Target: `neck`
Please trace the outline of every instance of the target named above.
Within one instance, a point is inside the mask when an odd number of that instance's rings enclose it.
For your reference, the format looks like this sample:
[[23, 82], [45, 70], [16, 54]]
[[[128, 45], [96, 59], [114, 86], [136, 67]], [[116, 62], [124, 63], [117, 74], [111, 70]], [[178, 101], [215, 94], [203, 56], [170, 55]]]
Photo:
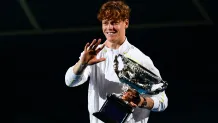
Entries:
[[124, 43], [125, 39], [122, 41], [118, 41], [114, 42], [106, 40], [105, 45], [107, 47], [113, 49], [117, 49]]

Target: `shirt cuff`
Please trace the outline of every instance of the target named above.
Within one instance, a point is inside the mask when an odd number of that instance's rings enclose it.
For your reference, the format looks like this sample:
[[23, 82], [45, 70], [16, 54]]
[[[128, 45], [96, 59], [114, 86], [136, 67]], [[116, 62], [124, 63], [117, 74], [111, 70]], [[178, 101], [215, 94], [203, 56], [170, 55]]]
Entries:
[[73, 79], [73, 81], [80, 79], [80, 77], [83, 75], [77, 75], [72, 72], [72, 75], [71, 75]]
[[68, 71], [66, 77], [65, 76], [66, 82], [66, 84], [71, 87], [76, 86], [77, 86], [77, 85], [81, 79], [83, 75], [81, 74], [82, 75], [78, 75], [74, 74], [73, 69], [73, 67], [71, 67]]
[[73, 73], [72, 73], [71, 77], [72, 75], [72, 86], [77, 86], [81, 79], [82, 79], [82, 75], [77, 75]]
[[155, 97], [151, 97], [152, 100], [153, 98], [154, 103], [153, 108], [150, 110], [154, 111], [158, 111], [159, 106], [160, 104], [159, 100]]

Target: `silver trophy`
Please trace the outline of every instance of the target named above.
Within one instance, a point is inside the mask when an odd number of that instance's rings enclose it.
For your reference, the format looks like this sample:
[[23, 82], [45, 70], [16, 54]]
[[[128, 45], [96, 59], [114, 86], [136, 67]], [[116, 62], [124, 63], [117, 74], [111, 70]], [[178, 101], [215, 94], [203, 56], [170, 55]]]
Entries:
[[[100, 111], [93, 114], [95, 116], [99, 119], [106, 123], [124, 123], [129, 115], [134, 111], [133, 107], [129, 104], [129, 102], [133, 102], [136, 104], [138, 104], [140, 100], [140, 95], [150, 94], [149, 95], [157, 94], [163, 91], [167, 88], [168, 84], [166, 81], [164, 81], [158, 76], [146, 68], [131, 59], [130, 59], [119, 54], [119, 55], [115, 56], [114, 63], [114, 70], [117, 75], [119, 79], [123, 84], [123, 92], [120, 94], [113, 94], [107, 95], [107, 99], [104, 104], [101, 108]], [[133, 97], [124, 100], [123, 95], [128, 92], [132, 92], [133, 96]]]

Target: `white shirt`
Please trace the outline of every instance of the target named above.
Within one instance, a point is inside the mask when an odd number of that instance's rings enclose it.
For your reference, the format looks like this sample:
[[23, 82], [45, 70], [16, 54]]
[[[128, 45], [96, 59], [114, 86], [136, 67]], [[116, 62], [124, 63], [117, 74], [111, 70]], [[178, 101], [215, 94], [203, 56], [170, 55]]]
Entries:
[[[115, 72], [114, 73], [113, 64], [115, 55], [120, 54], [121, 54], [133, 60], [142, 65], [153, 72], [157, 75], [160, 76], [159, 70], [154, 66], [152, 61], [149, 57], [144, 54], [137, 48], [129, 43], [126, 38], [125, 42], [116, 50], [108, 48], [106, 46], [97, 54], [97, 58], [103, 57], [107, 59], [106, 60], [102, 62], [98, 63], [94, 65], [87, 66], [83, 73], [80, 75], [75, 75], [73, 72], [73, 66], [68, 69], [65, 76], [65, 82], [67, 86], [71, 87], [75, 87], [80, 85], [87, 81], [88, 77], [90, 77], [88, 92], [88, 108], [90, 115], [90, 123], [102, 123], [102, 121], [98, 120], [95, 116], [91, 115], [95, 112], [98, 112], [104, 103], [106, 99], [107, 94], [116, 93], [118, 94], [122, 92], [122, 85], [123, 85], [119, 80]], [[147, 123], [149, 117], [150, 111], [150, 110], [142, 108], [135, 108], [133, 113], [128, 117], [126, 123]], [[154, 111], [158, 112], [163, 111], [167, 108], [168, 104], [168, 99], [165, 93], [166, 92], [162, 92], [156, 95], [146, 95], [150, 97], [154, 100], [154, 105], [152, 109], [152, 111]]]

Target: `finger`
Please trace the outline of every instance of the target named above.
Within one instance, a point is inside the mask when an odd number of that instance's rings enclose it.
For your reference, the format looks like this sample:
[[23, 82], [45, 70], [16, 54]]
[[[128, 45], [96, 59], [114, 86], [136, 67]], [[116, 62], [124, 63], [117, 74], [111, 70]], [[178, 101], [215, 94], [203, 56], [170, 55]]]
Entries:
[[84, 51], [87, 51], [89, 46], [89, 43], [87, 43], [84, 48]]
[[102, 46], [97, 49], [96, 50], [97, 54], [98, 53], [105, 47], [105, 44], [102, 45]]
[[98, 63], [106, 60], [106, 58], [98, 58], [100, 59], [96, 59], [96, 63]]
[[88, 49], [89, 50], [90, 48], [91, 50], [96, 41], [96, 39], [94, 39], [90, 45]]
[[101, 42], [101, 39], [97, 39], [99, 40], [93, 45], [93, 49], [95, 50]]
[[105, 47], [105, 43], [101, 45], [103, 46], [100, 47], [100, 49], [103, 49]]
[[130, 101], [131, 106], [136, 107], [138, 106], [134, 103], [132, 102], [131, 102]]
[[132, 106], [136, 107], [138, 105], [134, 104], [136, 103], [130, 102]]

